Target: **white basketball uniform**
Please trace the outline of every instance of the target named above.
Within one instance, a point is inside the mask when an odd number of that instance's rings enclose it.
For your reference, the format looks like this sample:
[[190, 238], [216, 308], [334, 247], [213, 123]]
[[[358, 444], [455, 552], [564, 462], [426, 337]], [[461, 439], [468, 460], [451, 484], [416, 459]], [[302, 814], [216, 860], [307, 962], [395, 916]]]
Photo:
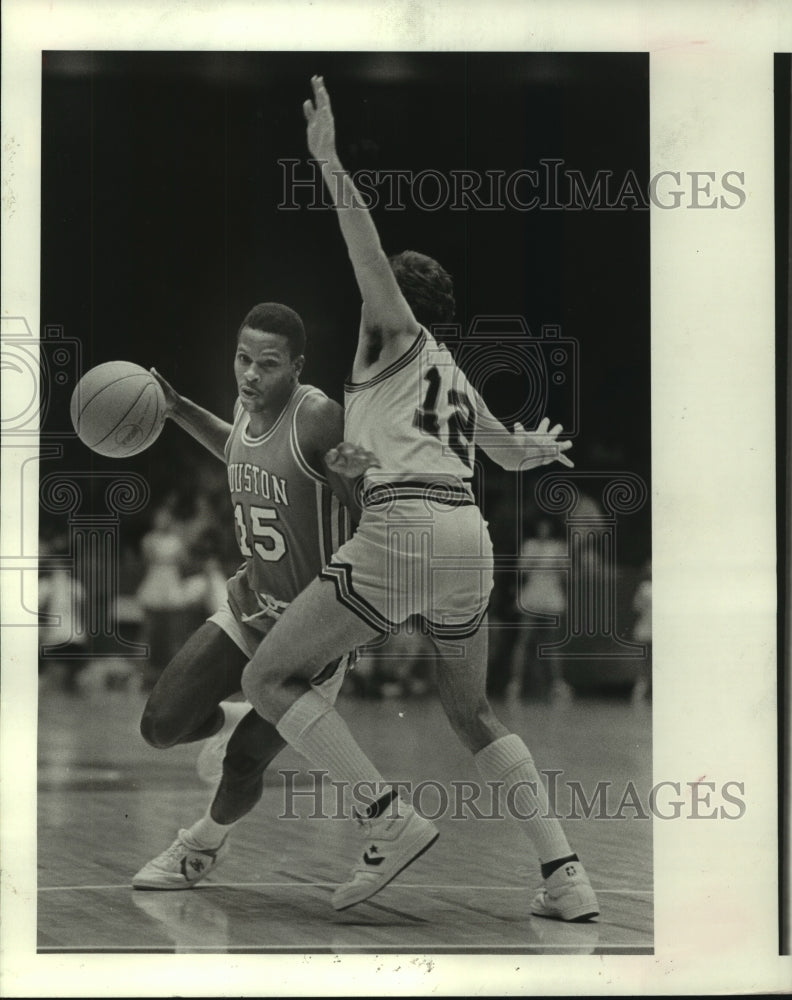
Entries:
[[[325, 395], [314, 387], [298, 385], [273, 426], [258, 438], [249, 433], [250, 416], [237, 401], [233, 426], [225, 447], [229, 489], [233, 508], [237, 541], [245, 561], [239, 571], [228, 582], [226, 603], [209, 620], [220, 626], [250, 658], [289, 603], [315, 578], [332, 554], [351, 535], [349, 514], [332, 492], [326, 478], [310, 467], [303, 456], [297, 431], [297, 414], [308, 396]], [[318, 684], [333, 676], [322, 688], [325, 695], [329, 684], [339, 687], [345, 671], [331, 664], [312, 682]]]
[[379, 631], [391, 632], [412, 615], [422, 616], [430, 632], [440, 638], [463, 638], [476, 632], [487, 609], [492, 584], [493, 556], [487, 525], [476, 505], [470, 485], [473, 469], [478, 395], [445, 347], [422, 328], [409, 350], [380, 373], [363, 383], [345, 383], [345, 439], [375, 453], [382, 467], [366, 471], [362, 499], [363, 513], [355, 536], [338, 550], [320, 576], [335, 583], [337, 599]]

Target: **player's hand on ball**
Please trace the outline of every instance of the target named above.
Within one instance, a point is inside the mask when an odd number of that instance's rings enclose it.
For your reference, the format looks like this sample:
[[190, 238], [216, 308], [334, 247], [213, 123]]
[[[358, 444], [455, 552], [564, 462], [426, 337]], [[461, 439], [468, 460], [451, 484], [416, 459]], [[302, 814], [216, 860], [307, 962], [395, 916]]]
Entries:
[[153, 367], [149, 369], [150, 373], [157, 381], [164, 394], [166, 406], [165, 412], [167, 416], [172, 416], [182, 398], [165, 379]]
[[514, 436], [525, 451], [527, 459], [534, 460], [537, 465], [545, 465], [556, 460], [567, 467], [574, 467], [574, 463], [563, 453], [572, 448], [572, 441], [558, 441], [558, 436], [563, 430], [562, 425], [558, 424], [549, 429], [549, 418], [544, 418], [540, 423], [535, 431], [526, 431], [520, 423], [515, 423], [514, 430]]
[[309, 150], [314, 158], [318, 160], [330, 160], [336, 156], [334, 121], [329, 96], [321, 76], [312, 76], [311, 81], [315, 103], [309, 99], [304, 102], [303, 110], [307, 125], [307, 141]]
[[325, 463], [330, 471], [347, 478], [356, 478], [364, 473], [368, 468], [381, 467], [379, 461], [373, 453], [359, 446], [346, 442], [342, 442], [336, 447], [329, 450], [325, 456]]

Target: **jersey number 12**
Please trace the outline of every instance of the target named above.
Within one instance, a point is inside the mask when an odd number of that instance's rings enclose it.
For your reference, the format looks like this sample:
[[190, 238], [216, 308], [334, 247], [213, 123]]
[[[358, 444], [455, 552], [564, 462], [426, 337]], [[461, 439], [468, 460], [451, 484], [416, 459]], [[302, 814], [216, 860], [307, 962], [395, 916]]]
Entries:
[[[447, 391], [447, 402], [453, 408], [448, 420], [448, 445], [468, 468], [472, 466], [470, 450], [474, 438], [476, 413], [474, 408], [466, 395], [452, 388]], [[416, 409], [413, 422], [415, 426], [439, 439], [441, 435], [437, 407], [441, 384], [440, 372], [434, 365], [426, 372], [424, 379], [429, 383], [422, 406]]]

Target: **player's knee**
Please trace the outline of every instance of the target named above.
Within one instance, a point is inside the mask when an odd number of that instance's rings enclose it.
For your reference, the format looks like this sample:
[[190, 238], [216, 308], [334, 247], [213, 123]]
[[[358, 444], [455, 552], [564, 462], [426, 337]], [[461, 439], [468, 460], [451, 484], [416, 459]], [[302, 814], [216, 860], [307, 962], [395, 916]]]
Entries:
[[273, 723], [277, 721], [278, 715], [273, 716], [270, 707], [278, 701], [276, 696], [280, 686], [273, 670], [262, 669], [253, 659], [244, 669], [241, 680], [241, 689], [244, 696], [264, 718]]
[[164, 749], [170, 748], [179, 742], [182, 728], [175, 725], [175, 721], [151, 705], [147, 705], [141, 718], [140, 727], [141, 734], [146, 743], [155, 748]]

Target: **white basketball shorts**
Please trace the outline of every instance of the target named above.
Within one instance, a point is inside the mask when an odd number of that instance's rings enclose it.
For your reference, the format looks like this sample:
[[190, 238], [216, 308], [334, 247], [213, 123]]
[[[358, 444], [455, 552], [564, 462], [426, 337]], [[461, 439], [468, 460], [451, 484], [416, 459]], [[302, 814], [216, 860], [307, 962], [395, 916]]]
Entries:
[[338, 600], [379, 631], [392, 632], [410, 616], [422, 616], [431, 634], [443, 639], [463, 638], [476, 633], [486, 612], [493, 583], [493, 550], [486, 523], [474, 503], [452, 507], [423, 496], [415, 499], [400, 499], [365, 508], [358, 528], [353, 537], [339, 548], [319, 576], [334, 583]]

